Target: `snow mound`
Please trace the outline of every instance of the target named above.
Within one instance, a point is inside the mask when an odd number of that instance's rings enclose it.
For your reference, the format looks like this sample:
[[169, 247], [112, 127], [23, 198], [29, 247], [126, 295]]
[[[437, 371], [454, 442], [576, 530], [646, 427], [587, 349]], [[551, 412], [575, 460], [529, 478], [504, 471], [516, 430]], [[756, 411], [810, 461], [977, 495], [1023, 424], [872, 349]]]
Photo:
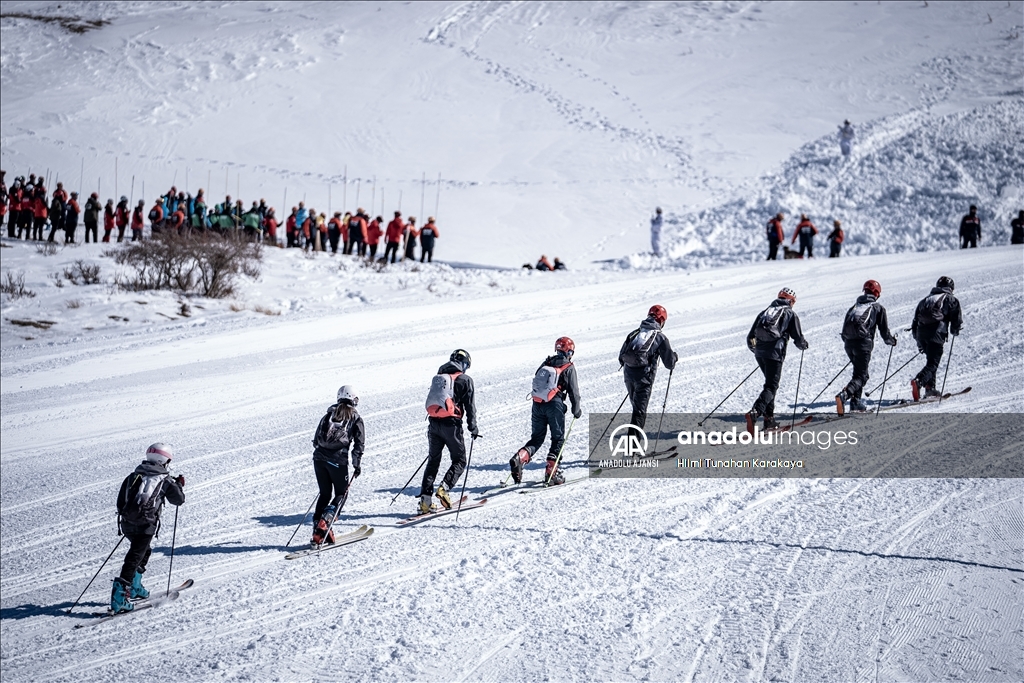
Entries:
[[858, 143], [849, 159], [841, 158], [835, 135], [824, 136], [798, 149], [779, 171], [761, 179], [758, 189], [725, 204], [691, 214], [665, 217], [666, 259], [645, 254], [635, 254], [615, 262], [624, 268], [699, 267], [761, 260], [766, 254], [765, 225], [769, 217], [780, 211], [786, 214], [786, 240], [788, 244], [800, 213], [807, 213], [822, 233], [816, 241], [820, 252], [827, 252], [826, 236], [837, 218], [845, 230], [844, 255], [856, 255], [952, 249], [958, 246], [959, 220], [970, 204], [977, 204], [983, 227], [983, 244], [1007, 244], [1010, 221], [1024, 205], [1024, 132], [1024, 102], [1014, 99], [944, 116], [934, 116], [923, 110], [881, 119], [858, 128]]

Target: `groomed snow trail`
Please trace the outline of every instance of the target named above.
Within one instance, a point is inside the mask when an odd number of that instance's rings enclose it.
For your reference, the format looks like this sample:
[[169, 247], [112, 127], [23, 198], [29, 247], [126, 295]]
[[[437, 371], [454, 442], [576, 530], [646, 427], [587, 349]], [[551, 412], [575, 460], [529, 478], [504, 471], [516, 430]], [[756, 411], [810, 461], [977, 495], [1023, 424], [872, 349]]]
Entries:
[[[540, 496], [501, 494], [480, 509], [402, 530], [394, 524], [412, 510], [414, 488], [387, 504], [426, 453], [422, 400], [431, 375], [457, 345], [471, 350], [483, 439], [476, 442], [467, 490], [477, 498], [506, 474], [508, 456], [528, 437], [530, 377], [558, 335], [573, 336], [586, 411], [612, 411], [624, 394], [615, 356], [622, 338], [656, 301], [670, 311], [666, 331], [683, 359], [672, 384], [670, 411], [709, 410], [754, 364], [742, 341], [753, 317], [782, 286], [792, 286], [808, 340], [801, 391], [817, 391], [845, 361], [838, 335], [841, 317], [868, 277], [880, 280], [893, 326], [901, 330], [938, 275], [953, 275], [966, 318], [948, 381], [951, 387], [974, 385], [972, 393], [947, 410], [1019, 413], [1024, 407], [1024, 348], [1018, 312], [1024, 308], [1024, 270], [1020, 248], [771, 263], [662, 275], [566, 274], [557, 295], [528, 288], [481, 298], [384, 301], [331, 312], [332, 303], [289, 317], [220, 314], [201, 326], [181, 320], [151, 325], [146, 334], [92, 336], [51, 327], [49, 340], [3, 344], [0, 656], [6, 680], [320, 680], [353, 679], [532, 680], [811, 680], [1020, 680], [1024, 523], [1019, 482], [999, 480], [592, 481]], [[62, 615], [117, 540], [113, 504], [117, 485], [155, 439], [176, 444], [176, 469], [187, 476], [186, 501], [180, 512], [173, 577], [198, 582], [174, 604], [92, 629], [72, 630], [80, 617]], [[286, 563], [282, 547], [315, 493], [308, 439], [341, 382], [357, 386], [369, 438], [364, 470], [338, 523], [343, 530], [370, 523], [373, 539], [317, 557]], [[165, 584], [172, 515], [168, 514], [146, 578], [152, 589]], [[82, 613], [103, 605], [122, 550], [87, 594]], [[586, 449], [579, 426], [566, 453], [569, 475], [579, 473]], [[744, 411], [758, 390], [748, 385], [724, 409]], [[779, 393], [786, 405], [795, 391], [795, 367], [789, 364]], [[903, 333], [894, 360], [913, 353]], [[493, 276], [502, 284], [521, 284], [519, 273]], [[879, 378], [885, 361], [876, 354], [871, 375]], [[907, 395], [902, 380], [890, 395]], [[75, 355], [54, 352], [72, 344]]]

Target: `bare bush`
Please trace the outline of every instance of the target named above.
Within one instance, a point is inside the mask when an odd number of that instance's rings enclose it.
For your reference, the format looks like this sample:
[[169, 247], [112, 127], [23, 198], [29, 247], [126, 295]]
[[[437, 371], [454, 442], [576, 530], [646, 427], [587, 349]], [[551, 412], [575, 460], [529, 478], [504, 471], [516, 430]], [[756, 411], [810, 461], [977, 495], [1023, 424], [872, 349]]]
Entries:
[[96, 264], [90, 264], [80, 259], [69, 266], [64, 268], [63, 275], [67, 280], [76, 285], [86, 285], [99, 284], [100, 265]]
[[78, 299], [70, 299], [72, 300], [67, 300], [65, 304], [68, 309], [79, 309], [82, 305], [82, 301]]
[[48, 276], [53, 282], [56, 287], [60, 288], [64, 288], [64, 283], [60, 272], [54, 272]]
[[14, 272], [7, 270], [0, 285], [0, 293], [6, 294], [11, 300], [19, 299], [24, 297], [31, 298], [36, 296], [35, 292], [25, 287], [25, 275], [23, 271]]
[[262, 252], [260, 244], [222, 240], [218, 236], [182, 237], [172, 233], [152, 240], [137, 242], [106, 252], [117, 264], [128, 266], [132, 272], [117, 275], [117, 286], [130, 291], [167, 290], [213, 298], [223, 298], [233, 294], [239, 275], [255, 279], [259, 277]]
[[46, 256], [52, 256], [58, 253], [58, 247], [56, 243], [52, 242], [45, 242], [36, 245], [36, 252], [41, 255]]

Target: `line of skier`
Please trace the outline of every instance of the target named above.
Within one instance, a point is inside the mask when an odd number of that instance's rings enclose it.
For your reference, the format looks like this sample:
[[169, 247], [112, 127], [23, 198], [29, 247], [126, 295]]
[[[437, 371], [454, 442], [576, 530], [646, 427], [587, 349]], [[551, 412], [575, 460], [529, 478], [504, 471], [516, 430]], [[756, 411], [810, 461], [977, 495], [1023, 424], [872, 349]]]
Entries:
[[[472, 361], [469, 351], [457, 348], [432, 378], [425, 403], [427, 419], [427, 455], [405, 486], [423, 469], [416, 514], [424, 515], [462, 504], [452, 491], [470, 464], [473, 442], [480, 437], [473, 379], [468, 374]], [[169, 445], [157, 442], [148, 448], [144, 461], [122, 483], [117, 502], [119, 529], [130, 541], [130, 548], [112, 590], [110, 611], [116, 613], [133, 610], [133, 600], [145, 599], [149, 593], [142, 583], [153, 538], [160, 526], [160, 512], [165, 501], [178, 506], [184, 502], [184, 476], [172, 477], [168, 468], [174, 453]], [[314, 529], [310, 542], [315, 547], [334, 543], [333, 522], [344, 505], [353, 482], [360, 476], [367, 431], [357, 408], [360, 399], [351, 385], [341, 386], [334, 402], [320, 418], [314, 433], [312, 462], [319, 493], [312, 504]], [[559, 466], [568, 434], [583, 412], [578, 376], [573, 361], [575, 343], [565, 335], [555, 341], [553, 354], [545, 357], [532, 376], [531, 437], [509, 459], [509, 477], [521, 484], [525, 467], [541, 449], [550, 432], [543, 482], [548, 486], [564, 484], [565, 476]], [[780, 428], [775, 416], [775, 401], [790, 339], [801, 353], [809, 348], [794, 307], [797, 297], [791, 288], [783, 288], [769, 305], [757, 315], [745, 339], [764, 377], [763, 387], [745, 418], [750, 432], [761, 417], [765, 431]], [[673, 372], [679, 359], [664, 331], [669, 314], [662, 305], [653, 305], [639, 325], [623, 341], [618, 356], [627, 394], [619, 408], [631, 401], [631, 423], [643, 429], [659, 364]], [[883, 290], [877, 280], [868, 280], [844, 317], [841, 332], [853, 377], [835, 397], [837, 414], [867, 409], [861, 398], [866, 381], [876, 333], [892, 348], [898, 340], [889, 328], [886, 308], [878, 301]], [[910, 331], [927, 363], [910, 382], [914, 401], [937, 395], [936, 377], [948, 335], [959, 335], [963, 317], [952, 279], [943, 275], [916, 308]], [[446, 448], [451, 461], [440, 482], [434, 487]], [[468, 459], [463, 420], [471, 439]], [[572, 420], [567, 431], [565, 421], [571, 403]]]

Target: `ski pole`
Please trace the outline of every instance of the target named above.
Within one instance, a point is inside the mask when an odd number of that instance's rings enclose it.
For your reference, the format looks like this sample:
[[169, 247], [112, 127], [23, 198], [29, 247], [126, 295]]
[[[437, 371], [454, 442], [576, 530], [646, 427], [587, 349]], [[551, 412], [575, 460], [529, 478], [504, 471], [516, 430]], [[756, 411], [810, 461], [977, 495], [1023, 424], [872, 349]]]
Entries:
[[825, 386], [808, 404], [808, 405], [804, 407], [803, 412], [807, 412], [808, 407], [814, 403], [828, 388], [850, 365], [853, 361], [849, 361]]
[[545, 486], [551, 485], [550, 484], [551, 477], [553, 477], [558, 468], [566, 442], [571, 434], [572, 429], [576, 419], [574, 416], [564, 438], [550, 475], [545, 477]]
[[866, 391], [865, 395], [869, 397], [886, 382], [891, 379], [921, 354], [920, 350], [917, 354], [916, 354], [899, 368], [890, 375], [884, 378], [882, 382], [877, 385], [870, 391]]
[[595, 446], [592, 448], [588, 457], [593, 455], [597, 448], [604, 436], [605, 435], [624, 405], [624, 404], [629, 397], [628, 393], [623, 399], [618, 408], [613, 415], [613, 416], [597, 441]]
[[756, 366], [727, 396], [710, 412], [700, 421], [698, 422], [698, 426], [702, 426], [707, 419], [715, 412], [751, 377], [758, 369]]
[[290, 543], [294, 538], [298, 531], [304, 523], [306, 517], [312, 509], [317, 500], [320, 494], [316, 494], [307, 511], [300, 520], [300, 522], [286, 544], [286, 547], [289, 547]]
[[665, 396], [662, 409], [657, 432], [654, 452], [652, 453], [657, 454], [657, 450], [660, 440], [660, 435], [664, 416], [667, 404], [667, 400], [671, 383], [674, 366], [669, 372], [669, 376], [666, 388]]
[[796, 390], [796, 394], [790, 428], [792, 428], [795, 423], [796, 410], [798, 402], [802, 371], [802, 366], [804, 355], [804, 351], [802, 348], [801, 353], [798, 371], [798, 378]]
[[174, 525], [172, 531], [172, 542], [168, 578], [166, 595], [169, 595], [171, 583], [171, 576], [173, 568], [173, 564], [176, 536], [176, 530], [180, 506], [175, 506], [175, 516]]
[[944, 390], [949, 367], [952, 355], [953, 347], [955, 340], [957, 335], [953, 335], [953, 337], [950, 343], [950, 349], [945, 370], [944, 375], [942, 386], [940, 391], [939, 402], [941, 403], [942, 398], [944, 394]]
[[356, 478], [354, 473], [353, 475], [349, 480], [344, 491], [341, 496], [337, 507], [330, 523], [325, 533], [324, 538], [317, 547], [318, 556], [324, 542], [331, 532], [334, 524], [347, 501], [347, 496], [350, 488], [355, 478]]
[[888, 372], [891, 361], [894, 345], [890, 347], [890, 352], [888, 358], [885, 372], [883, 375], [883, 380], [880, 394], [878, 400], [876, 411], [876, 416], [880, 412], [883, 396], [884, 398], [884, 392], [885, 378], [888, 374]]
[[472, 437], [468, 456], [466, 469], [463, 482], [462, 490], [459, 498], [455, 521], [457, 522], [461, 511], [462, 501], [464, 497], [467, 482], [468, 478], [468, 474], [471, 464], [473, 448], [477, 436]]
[[393, 504], [397, 499], [399, 495], [401, 495], [418, 473], [426, 463], [429, 457], [429, 453], [424, 459], [410, 478], [398, 493], [394, 497], [389, 505]]
[[100, 567], [71, 607], [70, 606], [65, 614], [70, 614], [73, 609], [78, 605], [81, 599], [102, 570], [103, 568], [126, 537], [122, 536], [103, 562]]

